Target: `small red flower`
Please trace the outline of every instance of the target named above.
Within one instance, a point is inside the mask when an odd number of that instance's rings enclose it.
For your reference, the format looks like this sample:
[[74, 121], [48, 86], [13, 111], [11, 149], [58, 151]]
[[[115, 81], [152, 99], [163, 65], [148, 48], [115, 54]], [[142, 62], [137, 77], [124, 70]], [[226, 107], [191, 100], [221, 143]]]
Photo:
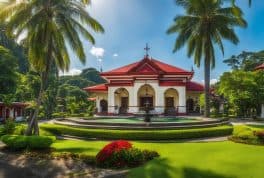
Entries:
[[114, 152], [117, 152], [123, 149], [127, 149], [132, 148], [132, 144], [130, 142], [123, 140], [117, 140], [119, 141], [114, 141], [106, 145], [96, 156], [96, 158], [98, 162], [102, 162], [109, 158], [110, 157], [111, 157]]

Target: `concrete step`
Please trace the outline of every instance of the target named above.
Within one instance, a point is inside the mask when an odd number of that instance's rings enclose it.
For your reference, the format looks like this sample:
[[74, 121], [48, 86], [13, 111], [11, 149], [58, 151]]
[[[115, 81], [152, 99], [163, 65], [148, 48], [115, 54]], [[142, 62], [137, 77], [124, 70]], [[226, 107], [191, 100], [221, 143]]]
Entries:
[[55, 124], [68, 126], [82, 128], [101, 129], [121, 130], [163, 130], [182, 129], [202, 128], [214, 127], [217, 126], [229, 124], [229, 122], [228, 121], [224, 121], [215, 123], [202, 123], [194, 125], [151, 125], [146, 123], [139, 125], [116, 125], [104, 125], [86, 124], [80, 124], [71, 122], [61, 121], [54, 121]]

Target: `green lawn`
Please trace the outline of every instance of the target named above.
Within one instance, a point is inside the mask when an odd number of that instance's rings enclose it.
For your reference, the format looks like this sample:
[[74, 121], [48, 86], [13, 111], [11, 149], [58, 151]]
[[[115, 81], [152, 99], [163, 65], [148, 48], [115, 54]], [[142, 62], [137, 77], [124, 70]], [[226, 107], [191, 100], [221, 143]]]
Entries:
[[[131, 170], [128, 177], [135, 178], [180, 178], [263, 178], [264, 160], [264, 147], [240, 144], [235, 143], [228, 141], [225, 142], [203, 143], [176, 143], [154, 142], [133, 142], [135, 146], [144, 149], [156, 150], [161, 154], [160, 158], [151, 161], [143, 166]], [[108, 142], [102, 141], [74, 141], [65, 140], [63, 141], [56, 141], [52, 146], [57, 149], [57, 152], [66, 152], [85, 153], [90, 155], [94, 155]]]

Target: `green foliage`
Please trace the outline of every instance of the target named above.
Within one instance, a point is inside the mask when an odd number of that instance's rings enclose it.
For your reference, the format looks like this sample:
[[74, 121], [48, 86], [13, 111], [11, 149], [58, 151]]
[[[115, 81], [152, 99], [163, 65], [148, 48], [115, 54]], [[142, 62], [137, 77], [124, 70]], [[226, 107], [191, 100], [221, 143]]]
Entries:
[[108, 139], [112, 140], [113, 139], [139, 140], [162, 140], [185, 139], [198, 138], [209, 137], [224, 136], [231, 135], [233, 130], [233, 126], [222, 126], [207, 128], [194, 129], [178, 130], [155, 130], [151, 131], [139, 130], [136, 131], [132, 130], [113, 130], [93, 129], [89, 129], [72, 127], [52, 124], [43, 124], [39, 127], [42, 129], [50, 132], [56, 135], [71, 135], [81, 137], [89, 138]]
[[237, 116], [251, 117], [255, 116], [260, 113], [260, 106], [264, 99], [264, 88], [261, 86], [264, 86], [264, 72], [249, 72], [238, 70], [230, 72], [226, 72], [222, 75], [220, 79], [220, 83], [217, 89], [217, 92], [225, 97], [228, 101], [231, 108]]
[[1, 137], [1, 141], [7, 145], [10, 149], [15, 150], [21, 150], [27, 148], [27, 137], [25, 136], [21, 136], [9, 135], [5, 135]]
[[83, 78], [92, 82], [97, 83], [106, 83], [106, 81], [100, 76], [99, 71], [98, 71], [94, 68], [86, 68], [88, 69], [84, 69], [80, 75]]
[[29, 66], [28, 61], [24, 53], [24, 50], [22, 46], [17, 43], [13, 37], [14, 36], [7, 35], [6, 31], [7, 25], [2, 22], [0, 24], [0, 46], [2, 46], [10, 50], [11, 53], [12, 51], [12, 55], [17, 59], [18, 67], [18, 71], [22, 73], [26, 73], [28, 70]]
[[205, 116], [208, 117], [210, 116], [210, 105], [209, 101], [210, 89], [210, 67], [213, 68], [215, 67], [215, 46], [218, 46], [222, 53], [224, 54], [224, 49], [223, 40], [228, 40], [234, 44], [238, 44], [239, 40], [235, 32], [234, 27], [246, 27], [247, 25], [246, 21], [243, 18], [243, 13], [239, 7], [235, 6], [224, 6], [222, 1], [210, 0], [176, 0], [176, 4], [184, 8], [186, 14], [182, 15], [179, 15], [175, 18], [172, 26], [168, 29], [167, 34], [177, 34], [177, 37], [173, 51], [176, 52], [187, 44], [187, 54], [189, 58], [193, 56], [195, 64], [200, 67], [202, 61], [202, 57], [204, 57], [204, 68], [205, 90]]
[[250, 52], [244, 51], [238, 55], [233, 55], [229, 58], [224, 60], [223, 62], [227, 64], [229, 66], [234, 70], [237, 70], [252, 71], [259, 65], [263, 63], [264, 63], [264, 51], [254, 52]]
[[3, 131], [1, 131], [5, 134], [13, 134], [16, 128], [15, 124], [13, 119], [9, 118], [5, 120], [5, 123], [3, 127]]
[[[237, 125], [239, 126], [234, 126], [234, 129], [233, 134], [229, 139], [235, 142], [250, 144], [255, 144], [259, 145], [259, 144], [263, 145], [264, 144], [263, 139], [261, 139], [257, 133], [264, 133], [263, 132], [264, 127], [262, 128], [257, 128], [253, 126], [243, 125]], [[262, 136], [261, 134], [259, 135]]]
[[11, 52], [11, 51], [1, 46], [0, 47], [0, 88], [0, 95], [13, 94], [14, 94], [16, 90], [17, 78], [16, 68], [17, 69], [16, 59]]
[[108, 159], [102, 162], [99, 162], [97, 165], [101, 167], [110, 168], [114, 168], [133, 167], [137, 166], [141, 164], [145, 161], [143, 152], [139, 149], [135, 148], [132, 148], [128, 149], [122, 149], [119, 151], [114, 152]]
[[13, 133], [11, 134], [18, 135], [24, 135], [25, 134], [26, 126], [23, 124], [19, 124], [21, 125], [16, 125], [16, 127]]
[[8, 148], [12, 149], [13, 150], [34, 149], [32, 150], [39, 149], [45, 149], [49, 148], [55, 139], [55, 137], [47, 136], [30, 136], [12, 135], [5, 135], [1, 137], [2, 142], [6, 144]]
[[39, 136], [30, 136], [27, 141], [28, 141], [28, 148], [33, 149], [45, 149], [50, 147], [53, 142], [54, 140], [55, 142], [55, 137]]

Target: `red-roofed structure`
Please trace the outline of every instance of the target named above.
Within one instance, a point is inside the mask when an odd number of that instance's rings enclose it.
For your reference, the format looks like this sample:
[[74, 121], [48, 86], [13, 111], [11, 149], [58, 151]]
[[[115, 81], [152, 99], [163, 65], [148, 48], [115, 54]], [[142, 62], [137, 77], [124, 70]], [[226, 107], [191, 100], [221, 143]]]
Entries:
[[255, 68], [255, 70], [264, 70], [264, 63], [260, 65]]
[[24, 110], [27, 105], [26, 103], [20, 102], [14, 102], [9, 105], [4, 104], [6, 103], [0, 102], [0, 121], [5, 121], [5, 119], [10, 118], [14, 119], [18, 121], [22, 120], [24, 115]]
[[88, 92], [92, 94], [96, 99], [96, 103], [97, 109], [100, 114], [104, 113], [107, 114], [135, 114], [140, 112], [145, 107], [146, 103], [153, 107], [153, 112], [160, 114], [173, 114], [183, 115], [192, 112], [199, 112], [198, 99], [200, 94], [203, 93], [204, 88], [201, 84], [191, 81], [195, 72], [185, 70], [175, 66], [167, 64], [158, 60], [150, 58], [146, 55], [144, 59], [122, 67], [105, 72], [102, 72], [100, 75], [107, 80], [107, 83], [84, 88]]

